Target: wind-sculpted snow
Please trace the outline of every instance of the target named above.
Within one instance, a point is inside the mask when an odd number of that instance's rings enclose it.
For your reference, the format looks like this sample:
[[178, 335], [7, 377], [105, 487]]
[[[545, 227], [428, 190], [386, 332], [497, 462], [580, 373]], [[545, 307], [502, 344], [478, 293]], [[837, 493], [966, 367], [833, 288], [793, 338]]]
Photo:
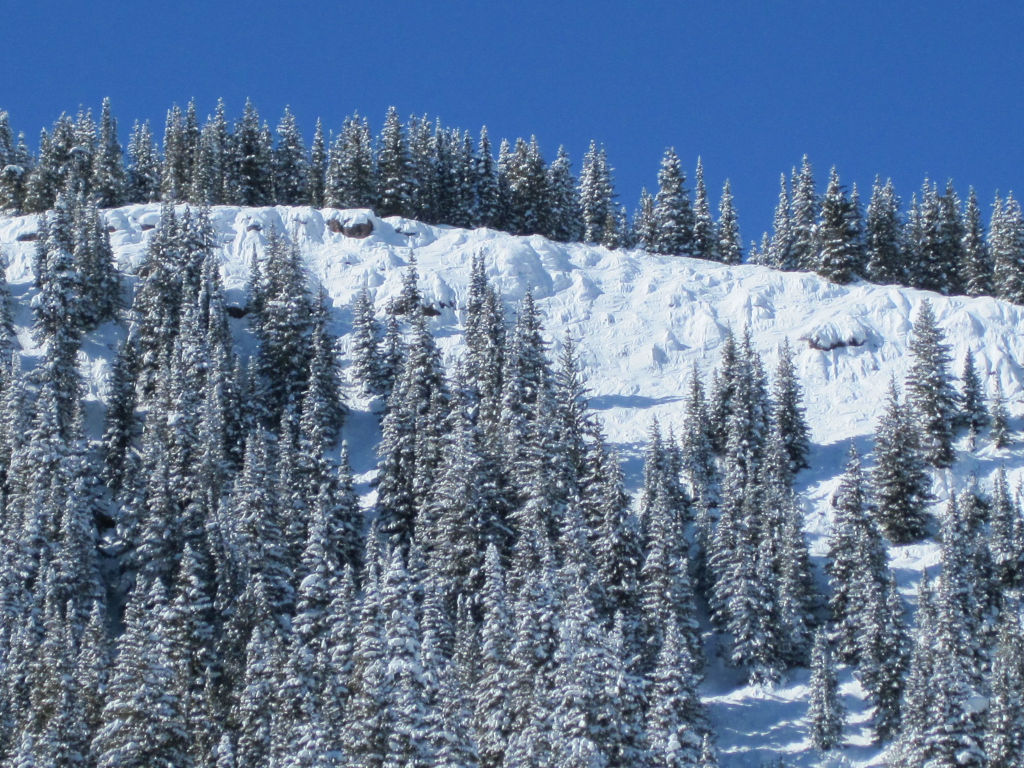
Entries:
[[[708, 382], [727, 334], [749, 331], [770, 372], [774, 370], [778, 347], [787, 337], [793, 345], [813, 442], [811, 465], [796, 481], [806, 503], [806, 528], [815, 556], [823, 555], [831, 514], [830, 500], [851, 441], [871, 464], [871, 442], [891, 378], [902, 384], [910, 364], [908, 345], [912, 322], [923, 299], [930, 298], [958, 374], [969, 350], [990, 396], [998, 380], [1006, 394], [1014, 429], [1019, 428], [1024, 370], [1024, 308], [989, 298], [946, 297], [906, 288], [862, 284], [838, 286], [812, 274], [780, 272], [758, 266], [734, 266], [577, 244], [557, 244], [538, 236], [516, 237], [490, 230], [430, 226], [399, 218], [380, 219], [367, 211], [216, 207], [211, 216], [222, 257], [222, 272], [229, 302], [241, 309], [253, 251], [262, 249], [273, 230], [297, 243], [314, 285], [323, 287], [333, 306], [333, 320], [343, 356], [351, 343], [351, 307], [360, 288], [368, 287], [379, 314], [400, 291], [403, 271], [415, 257], [432, 327], [445, 355], [459, 354], [472, 256], [483, 254], [491, 282], [505, 297], [510, 315], [528, 290], [538, 301], [554, 349], [567, 334], [579, 343], [592, 405], [624, 459], [629, 487], [635, 490], [640, 483], [642, 447], [652, 418], [678, 430], [682, 426], [686, 384], [695, 365]], [[719, 734], [723, 765], [754, 765], [781, 755], [801, 766], [818, 764], [799, 719], [805, 715], [807, 676], [800, 671], [773, 691], [733, 686], [734, 674], [714, 662], [704, 689]], [[37, 354], [28, 330], [36, 217], [0, 218], [0, 247], [10, 259], [7, 275], [19, 304], [16, 317], [26, 358]], [[1007, 468], [1012, 488], [1020, 478], [1024, 452], [1016, 445], [997, 451], [983, 435], [973, 453], [961, 439], [956, 467], [936, 478], [936, 509], [973, 474], [984, 484], [1000, 464]], [[118, 267], [129, 277], [137, 272], [160, 213], [159, 205], [136, 205], [105, 212]], [[847, 755], [854, 764], [878, 764], [879, 752], [871, 746], [862, 692], [847, 668], [842, 670], [840, 692], [851, 714]], [[364, 484], [372, 467], [376, 422], [351, 386], [347, 396], [353, 411], [345, 433]], [[118, 331], [108, 326], [93, 334], [84, 348], [83, 370], [92, 400], [103, 399]], [[904, 595], [909, 598], [922, 570], [939, 562], [936, 544], [925, 543], [891, 549], [889, 557]], [[351, 237], [340, 231], [359, 223], [373, 225], [368, 237]], [[247, 348], [243, 322], [236, 324], [241, 346]]]

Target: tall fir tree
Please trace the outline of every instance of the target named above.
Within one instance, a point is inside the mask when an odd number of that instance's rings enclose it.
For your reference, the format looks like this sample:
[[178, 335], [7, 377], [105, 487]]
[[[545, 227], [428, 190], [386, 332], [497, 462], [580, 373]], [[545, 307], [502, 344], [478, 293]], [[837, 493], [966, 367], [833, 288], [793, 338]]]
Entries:
[[875, 440], [875, 465], [872, 471], [871, 480], [874, 504], [872, 509], [875, 519], [892, 542], [902, 544], [921, 539], [926, 533], [927, 506], [931, 499], [930, 481], [921, 450], [918, 428], [900, 400], [895, 380], [890, 383], [886, 404], [886, 409], [877, 426]]
[[811, 664], [810, 701], [808, 711], [810, 737], [812, 745], [819, 751], [828, 751], [841, 745], [845, 719], [845, 711], [839, 699], [838, 681], [828, 644], [827, 634], [823, 631], [819, 631], [815, 638]]
[[905, 282], [905, 259], [902, 240], [903, 228], [900, 216], [900, 203], [893, 187], [891, 179], [887, 179], [884, 186], [876, 176], [867, 212], [865, 246], [865, 277], [874, 282], [883, 284], [900, 283]]
[[924, 299], [914, 320], [909, 349], [913, 359], [906, 381], [907, 402], [920, 426], [924, 459], [933, 467], [944, 468], [952, 465], [954, 457], [952, 425], [957, 411], [957, 395], [951, 384], [950, 357], [930, 301]]
[[962, 225], [963, 232], [962, 243], [963, 263], [961, 271], [964, 283], [964, 289], [969, 296], [993, 295], [993, 265], [983, 225], [981, 211], [973, 186], [969, 191], [967, 203], [964, 209]]
[[727, 179], [724, 183], [719, 205], [719, 217], [716, 230], [716, 251], [717, 259], [723, 263], [733, 265], [740, 264], [743, 259], [743, 254], [737, 214], [734, 207], [730, 181]]
[[658, 189], [654, 205], [654, 233], [653, 249], [656, 253], [688, 256], [692, 254], [694, 215], [680, 162], [674, 148], [669, 147], [664, 153], [658, 175]]

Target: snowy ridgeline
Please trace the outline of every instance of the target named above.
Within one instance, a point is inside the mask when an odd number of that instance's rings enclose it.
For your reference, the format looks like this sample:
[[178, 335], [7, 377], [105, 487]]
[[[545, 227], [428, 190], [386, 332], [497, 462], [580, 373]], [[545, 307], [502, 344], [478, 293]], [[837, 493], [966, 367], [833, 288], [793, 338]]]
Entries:
[[[991, 299], [950, 298], [905, 288], [858, 285], [839, 287], [811, 274], [782, 272], [574, 244], [557, 244], [540, 237], [516, 237], [493, 231], [433, 227], [400, 218], [379, 219], [364, 211], [218, 207], [212, 213], [229, 304], [242, 308], [253, 250], [261, 251], [272, 228], [297, 243], [311, 276], [322, 286], [334, 307], [332, 319], [344, 353], [351, 343], [352, 304], [360, 289], [367, 286], [379, 312], [400, 293], [403, 268], [415, 257], [425, 303], [435, 310], [431, 327], [443, 351], [454, 355], [460, 346], [472, 256], [483, 255], [491, 283], [505, 296], [510, 314], [529, 289], [538, 300], [548, 336], [556, 347], [567, 334], [579, 343], [592, 405], [624, 460], [629, 488], [639, 487], [644, 443], [652, 418], [678, 430], [683, 420], [684, 393], [694, 365], [708, 381], [728, 332], [748, 329], [769, 370], [774, 370], [777, 346], [787, 337], [792, 343], [812, 434], [811, 469], [796, 479], [806, 505], [806, 527], [813, 555], [822, 556], [832, 514], [831, 500], [850, 443], [870, 460], [872, 438], [891, 379], [902, 383], [910, 363], [908, 351], [911, 324], [923, 299], [930, 298], [958, 373], [969, 351], [990, 394], [1000, 382], [1017, 428], [1024, 375], [1018, 361], [1024, 359], [1024, 308]], [[725, 765], [754, 765], [781, 754], [799, 765], [816, 764], [801, 721], [806, 712], [807, 674], [798, 672], [773, 691], [735, 686], [736, 673], [712, 665], [704, 689]], [[984, 484], [1001, 464], [1015, 486], [1024, 463], [1024, 452], [1015, 446], [997, 451], [984, 436], [973, 453], [961, 442], [957, 465], [936, 480], [936, 509], [973, 474]], [[159, 217], [159, 205], [134, 205], [105, 213], [117, 264], [129, 276], [137, 270]], [[10, 260], [7, 276], [18, 299], [31, 290], [36, 216], [0, 219], [0, 247]], [[870, 742], [860, 688], [848, 671], [840, 671], [840, 690], [851, 713], [848, 758], [856, 764], [875, 764], [880, 757]], [[348, 401], [355, 412], [345, 430], [359, 477], [365, 484], [373, 470], [376, 420], [358, 415], [364, 403], [351, 386]], [[118, 330], [106, 327], [85, 346], [87, 390], [95, 400], [105, 398]], [[904, 596], [911, 596], [922, 569], [939, 562], [938, 546], [927, 543], [893, 548], [889, 556]], [[25, 356], [34, 357], [27, 304], [21, 301], [16, 318]]]

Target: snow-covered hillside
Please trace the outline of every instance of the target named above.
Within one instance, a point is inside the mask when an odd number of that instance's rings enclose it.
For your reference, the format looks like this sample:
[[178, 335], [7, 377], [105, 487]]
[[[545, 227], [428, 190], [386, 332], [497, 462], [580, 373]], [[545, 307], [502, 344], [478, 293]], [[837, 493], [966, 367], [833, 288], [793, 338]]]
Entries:
[[[425, 301], [438, 310], [432, 326], [443, 350], [454, 353], [460, 342], [472, 256], [483, 254], [492, 283], [506, 296], [510, 314], [527, 290], [532, 290], [545, 317], [546, 330], [555, 345], [568, 334], [578, 341], [594, 407], [625, 462], [630, 486], [638, 487], [645, 436], [654, 417], [666, 426], [682, 424], [685, 386], [694, 366], [709, 377], [728, 332], [750, 329], [755, 344], [773, 371], [777, 346], [788, 336], [794, 347], [814, 444], [810, 469], [797, 479], [806, 504], [808, 533], [814, 555], [822, 555], [830, 518], [830, 499], [850, 441], [867, 454], [890, 378], [902, 381], [909, 365], [908, 342], [913, 318], [922, 299], [931, 298], [958, 371], [970, 350], [990, 393], [998, 379], [1006, 393], [1015, 428], [1024, 392], [1024, 308], [991, 299], [947, 298], [909, 289], [866, 285], [835, 286], [812, 274], [778, 272], [755, 266], [730, 267], [695, 260], [554, 243], [540, 237], [516, 237], [493, 231], [433, 227], [398, 218], [380, 220], [368, 212], [281, 208], [250, 209], [223, 207], [212, 210], [229, 301], [241, 305], [253, 250], [262, 248], [272, 227], [297, 242], [311, 274], [333, 302], [335, 327], [344, 351], [350, 341], [351, 305], [360, 288], [368, 287], [379, 310], [400, 291], [403, 268], [416, 257]], [[780, 755], [798, 765], [817, 765], [800, 720], [805, 712], [807, 674], [798, 672], [772, 691], [733, 686], [735, 675], [713, 663], [704, 689], [718, 733], [723, 765], [750, 766]], [[159, 215], [159, 205], [124, 207], [105, 213], [118, 265], [129, 276], [137, 269]], [[962, 451], [956, 469], [937, 480], [936, 495], [940, 502], [972, 473], [983, 482], [1003, 463], [1015, 485], [1024, 465], [1024, 449], [994, 450], [983, 437], [976, 452]], [[36, 217], [0, 218], [0, 247], [11, 261], [6, 276], [21, 300], [31, 293], [31, 259]], [[350, 392], [354, 414], [345, 431], [363, 482], [372, 471], [376, 421]], [[846, 673], [842, 691], [852, 715], [849, 757], [854, 764], [875, 765], [880, 756], [870, 745], [857, 683]], [[891, 561], [908, 600], [922, 568], [938, 562], [936, 546], [923, 544], [892, 549]], [[90, 394], [103, 398], [115, 333], [109, 328], [85, 347]], [[34, 354], [28, 329], [19, 329], [26, 356]], [[28, 323], [27, 301], [22, 301], [17, 320]]]

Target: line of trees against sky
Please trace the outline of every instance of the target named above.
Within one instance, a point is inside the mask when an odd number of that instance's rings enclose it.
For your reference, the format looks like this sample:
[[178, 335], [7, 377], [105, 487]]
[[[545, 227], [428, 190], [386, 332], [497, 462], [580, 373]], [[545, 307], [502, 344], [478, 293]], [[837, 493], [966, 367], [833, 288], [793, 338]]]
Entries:
[[[990, 492], [972, 486], [955, 495], [941, 521], [942, 574], [924, 584], [912, 633], [885, 554], [885, 542], [914, 542], [932, 534], [930, 472], [944, 470], [981, 438], [1002, 446], [1012, 438], [999, 390], [987, 398], [969, 355], [956, 386], [949, 353], [927, 301], [915, 318], [904, 397], [893, 384], [867, 471], [853, 451], [834, 503], [823, 591], [814, 576], [793, 479], [812, 459], [799, 381], [787, 345], [771, 378], [750, 334], [728, 338], [710, 382], [694, 371], [686, 391], [686, 418], [679, 436], [652, 424], [638, 503], [624, 493], [620, 463], [587, 405], [585, 380], [571, 339], [552, 362], [539, 309], [527, 294], [512, 325], [479, 256], [473, 264], [460, 359], [443, 362], [427, 324], [414, 263], [407, 269], [399, 299], [379, 308], [364, 290], [354, 306], [351, 382], [383, 403], [375, 508], [361, 510], [340, 438], [345, 433], [340, 361], [294, 244], [274, 234], [253, 260], [245, 328], [256, 343], [248, 362], [241, 359], [226, 314], [213, 237], [205, 212], [166, 207], [151, 240], [127, 318], [113, 298], [120, 288], [101, 214], [84, 196], [62, 195], [42, 222], [35, 260], [34, 332], [45, 353], [33, 372], [6, 365], [0, 377], [0, 727], [0, 755], [8, 766], [51, 764], [56, 758], [87, 766], [490, 766], [713, 766], [715, 738], [696, 691], [709, 649], [757, 683], [772, 684], [792, 666], [813, 665], [807, 725], [812, 743], [822, 751], [840, 746], [844, 727], [834, 664], [852, 664], [873, 708], [871, 725], [880, 744], [894, 739], [902, 765], [1019, 765], [1024, 747], [1024, 650], [1015, 593], [1024, 583], [1024, 526], [1019, 501], [1000, 472]], [[85, 333], [110, 320], [128, 320], [128, 333], [114, 367], [103, 439], [92, 444], [84, 433], [77, 354]], [[15, 349], [10, 296], [0, 280], [0, 343]]]
[[[0, 112], [0, 210], [38, 212], [51, 208], [60, 190], [86, 193], [101, 207], [159, 200], [205, 204], [267, 205], [272, 204], [373, 208], [380, 216], [401, 215], [427, 222], [467, 227], [487, 226], [518, 234], [541, 234], [556, 240], [598, 243], [611, 247], [641, 247], [653, 253], [692, 256], [735, 265], [745, 260], [737, 214], [727, 180], [714, 217], [698, 159], [692, 196], [676, 151], [667, 149], [658, 172], [657, 194], [644, 191], [632, 215], [619, 203], [605, 149], [591, 142], [577, 178], [564, 147], [549, 164], [534, 138], [500, 142], [496, 157], [485, 127], [477, 137], [420, 116], [403, 122], [391, 107], [376, 138], [366, 119], [354, 113], [335, 134], [326, 135], [319, 119], [308, 149], [295, 117], [287, 108], [273, 131], [249, 101], [240, 119], [230, 124], [222, 101], [201, 126], [194, 102], [168, 110], [161, 150], [148, 124], [135, 122], [126, 150], [119, 144], [117, 122], [106, 99], [97, 125], [89, 110], [60, 117], [40, 138], [38, 153], [33, 156], [22, 135], [15, 139], [6, 112]], [[856, 188], [846, 190], [834, 168], [823, 195], [816, 190], [813, 169], [806, 157], [788, 180], [783, 174], [773, 228], [749, 254], [749, 261], [782, 269], [814, 271], [841, 284], [856, 279], [913, 286], [947, 294], [990, 295], [1024, 304], [1024, 216], [1013, 194], [995, 198], [987, 231], [974, 189], [964, 205], [949, 181], [943, 190], [927, 179], [905, 209], [890, 182], [875, 181], [866, 210]]]

